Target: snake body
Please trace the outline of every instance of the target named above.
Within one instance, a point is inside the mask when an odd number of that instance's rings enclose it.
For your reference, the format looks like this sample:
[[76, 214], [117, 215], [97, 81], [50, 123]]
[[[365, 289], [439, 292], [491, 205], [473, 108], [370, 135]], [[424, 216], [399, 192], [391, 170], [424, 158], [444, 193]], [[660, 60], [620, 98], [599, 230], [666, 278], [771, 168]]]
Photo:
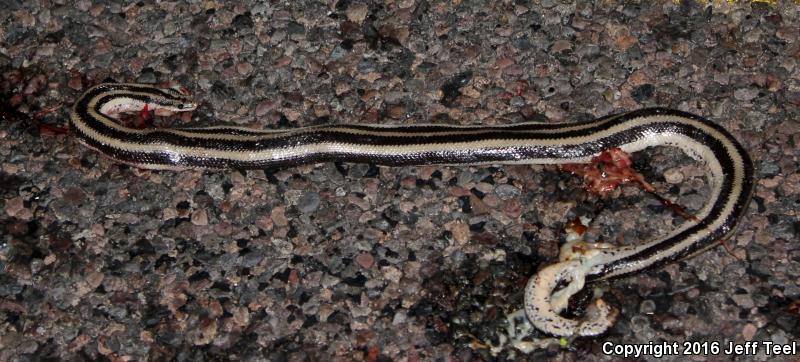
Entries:
[[[79, 142], [117, 161], [146, 169], [225, 168], [249, 169], [333, 161], [362, 162], [391, 166], [433, 164], [464, 165], [489, 164], [558, 164], [587, 162], [602, 151], [617, 147], [630, 153], [652, 146], [675, 146], [707, 166], [710, 184], [707, 203], [695, 215], [697, 220], [687, 221], [666, 236], [637, 245], [600, 249], [586, 265], [585, 282], [629, 275], [704, 251], [731, 236], [746, 210], [753, 188], [753, 164], [748, 154], [739, 142], [720, 126], [699, 116], [676, 110], [652, 108], [603, 117], [591, 121], [565, 124], [526, 123], [492, 126], [416, 125], [324, 125], [282, 130], [259, 130], [226, 126], [162, 129], [136, 129], [120, 125], [113, 116], [119, 112], [136, 111], [145, 108], [176, 112], [194, 110], [197, 105], [186, 93], [177, 89], [138, 84], [109, 83], [92, 87], [76, 101], [69, 119]], [[555, 334], [597, 334], [569, 328], [557, 328], [550, 317], [537, 319], [536, 314], [542, 310], [541, 302], [526, 293], [526, 313], [540, 329]]]

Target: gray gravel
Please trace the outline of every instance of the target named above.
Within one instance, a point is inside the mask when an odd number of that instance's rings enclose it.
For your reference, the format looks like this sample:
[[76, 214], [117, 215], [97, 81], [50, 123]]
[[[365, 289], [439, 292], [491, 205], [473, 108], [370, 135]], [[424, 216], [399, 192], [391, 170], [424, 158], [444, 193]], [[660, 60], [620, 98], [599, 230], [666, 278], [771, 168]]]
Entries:
[[[665, 233], [682, 220], [634, 186], [625, 186], [602, 201], [582, 190], [579, 180], [550, 166], [458, 167], [431, 166], [394, 168], [349, 164], [323, 164], [276, 170], [203, 172], [149, 172], [114, 163], [40, 124], [64, 126], [70, 104], [87, 88], [105, 80], [149, 82], [177, 81], [192, 90], [202, 106], [190, 116], [156, 120], [156, 125], [233, 123], [261, 128], [285, 128], [329, 122], [378, 123], [504, 124], [528, 120], [577, 121], [648, 106], [665, 106], [704, 115], [730, 130], [748, 148], [758, 167], [758, 186], [748, 216], [726, 250], [719, 247], [698, 257], [605, 285], [606, 299], [622, 310], [618, 323], [604, 336], [576, 340], [515, 358], [533, 360], [618, 360], [602, 353], [603, 343], [693, 342], [726, 344], [749, 341], [800, 342], [800, 219], [800, 132], [800, 12], [795, 2], [714, 4], [668, 1], [642, 4], [541, 1], [432, 3], [427, 1], [367, 2], [153, 2], [25, 1], [3, 1], [0, 16], [0, 92], [4, 93], [0, 135], [0, 360], [381, 360], [468, 360], [493, 358], [480, 342], [495, 337], [505, 314], [521, 308], [523, 285], [537, 269], [556, 260], [565, 223], [579, 215], [595, 217], [587, 238], [630, 245]], [[701, 167], [674, 149], [656, 148], [633, 155], [637, 167], [661, 193], [692, 211], [700, 207], [708, 190]], [[769, 358], [762, 353], [737, 360], [797, 360], [797, 355]], [[729, 355], [699, 355], [692, 360], [729, 360]]]

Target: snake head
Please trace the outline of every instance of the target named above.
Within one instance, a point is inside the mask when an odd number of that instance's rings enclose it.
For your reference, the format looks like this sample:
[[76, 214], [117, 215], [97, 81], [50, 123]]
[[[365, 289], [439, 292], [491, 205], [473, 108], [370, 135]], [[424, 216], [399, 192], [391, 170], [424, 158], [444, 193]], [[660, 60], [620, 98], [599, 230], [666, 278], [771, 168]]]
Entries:
[[155, 97], [151, 100], [152, 106], [156, 109], [168, 112], [181, 112], [190, 111], [195, 109], [199, 106], [191, 96], [191, 92], [186, 88], [174, 82], [170, 82], [159, 88], [160, 92], [159, 96]]

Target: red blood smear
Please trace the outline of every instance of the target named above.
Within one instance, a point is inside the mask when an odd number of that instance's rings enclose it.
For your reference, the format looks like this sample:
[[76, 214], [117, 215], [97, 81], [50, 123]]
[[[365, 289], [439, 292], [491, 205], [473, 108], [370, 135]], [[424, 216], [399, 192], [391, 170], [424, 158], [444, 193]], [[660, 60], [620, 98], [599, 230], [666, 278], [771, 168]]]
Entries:
[[643, 176], [633, 169], [630, 155], [618, 148], [611, 148], [596, 156], [587, 164], [562, 164], [561, 169], [583, 177], [586, 189], [601, 197], [605, 198], [619, 185], [633, 182], [638, 184], [646, 191], [652, 194], [666, 207], [687, 220], [697, 220], [695, 216], [688, 213], [681, 206], [677, 205], [655, 193], [655, 188], [644, 180]]
[[41, 123], [37, 121], [37, 125], [41, 134], [44, 135], [56, 135], [67, 134], [69, 131], [69, 129], [65, 127], [58, 127], [45, 124]]
[[151, 124], [152, 120], [152, 117], [149, 110], [148, 104], [145, 104], [141, 111], [140, 112], [139, 117], [139, 121], [137, 125], [138, 129], [143, 129], [147, 127]]
[[561, 169], [583, 177], [585, 183], [588, 190], [602, 197], [606, 197], [619, 185], [625, 183], [636, 182], [645, 190], [649, 192], [655, 191], [654, 187], [645, 181], [642, 176], [632, 169], [632, 162], [629, 155], [619, 148], [615, 148], [607, 150], [596, 156], [587, 164], [566, 164], [561, 166]]
[[39, 130], [41, 135], [55, 136], [56, 135], [67, 134], [69, 131], [69, 129], [65, 127], [59, 127], [46, 124], [41, 121], [41, 120], [45, 115], [53, 113], [60, 109], [62, 105], [58, 104], [53, 106], [47, 107], [34, 113], [32, 117], [32, 122]]

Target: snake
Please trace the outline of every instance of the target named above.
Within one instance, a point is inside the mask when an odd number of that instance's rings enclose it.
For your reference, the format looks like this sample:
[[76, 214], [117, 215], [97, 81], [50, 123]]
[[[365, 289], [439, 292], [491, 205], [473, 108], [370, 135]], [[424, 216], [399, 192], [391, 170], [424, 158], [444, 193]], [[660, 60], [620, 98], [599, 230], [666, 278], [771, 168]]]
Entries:
[[[676, 147], [706, 167], [709, 187], [707, 200], [691, 220], [687, 220], [666, 235], [635, 245], [592, 247], [586, 255], [556, 264], [557, 268], [545, 268], [530, 281], [524, 295], [525, 315], [543, 332], [555, 335], [598, 335], [614, 322], [607, 305], [596, 302], [597, 316], [591, 321], [577, 321], [560, 316], [566, 294], [570, 295], [587, 284], [631, 275], [699, 254], [731, 237], [745, 214], [754, 188], [754, 167], [748, 152], [725, 128], [705, 118], [684, 111], [662, 108], [646, 108], [573, 123], [528, 122], [496, 125], [386, 124], [327, 124], [285, 129], [257, 129], [224, 125], [203, 127], [141, 128], [127, 127], [119, 122], [119, 113], [153, 110], [166, 114], [196, 110], [198, 105], [183, 87], [125, 83], [103, 83], [90, 88], [76, 100], [70, 114], [69, 123], [80, 143], [118, 162], [145, 169], [162, 170], [203, 169], [260, 169], [328, 162], [349, 162], [391, 166], [418, 165], [559, 164], [587, 162], [605, 150], [618, 148], [630, 154], [653, 146]], [[572, 283], [569, 293], [554, 291], [563, 280]]]

